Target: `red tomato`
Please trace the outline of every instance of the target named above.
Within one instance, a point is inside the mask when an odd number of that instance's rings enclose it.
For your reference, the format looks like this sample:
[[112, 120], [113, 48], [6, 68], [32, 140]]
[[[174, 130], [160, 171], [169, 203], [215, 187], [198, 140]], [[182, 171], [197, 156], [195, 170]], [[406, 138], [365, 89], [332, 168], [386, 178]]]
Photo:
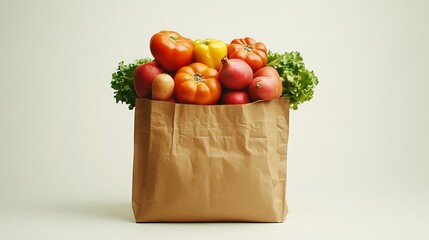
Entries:
[[140, 65], [134, 71], [134, 86], [137, 97], [142, 98], [149, 97], [151, 93], [151, 89], [152, 83], [155, 77], [160, 74], [164, 73], [164, 71], [161, 67], [157, 62], [151, 62]]
[[267, 64], [267, 50], [266, 45], [260, 42], [256, 42], [253, 38], [247, 37], [246, 38], [234, 39], [228, 46], [228, 58], [236, 58], [244, 60], [252, 69], [254, 73], [259, 69], [263, 67]]
[[176, 72], [176, 75], [174, 76], [175, 86], [175, 96], [178, 102], [182, 103], [201, 104], [207, 105], [208, 104], [216, 104], [220, 97], [222, 89], [220, 82], [218, 80], [218, 70], [209, 67], [202, 63], [196, 62], [181, 68]]
[[162, 67], [168, 71], [174, 71], [178, 69], [191, 63], [193, 59], [193, 42], [189, 39], [182, 36], [176, 32], [172, 31], [161, 31], [153, 35], [150, 41], [150, 50], [156, 61], [159, 62]]

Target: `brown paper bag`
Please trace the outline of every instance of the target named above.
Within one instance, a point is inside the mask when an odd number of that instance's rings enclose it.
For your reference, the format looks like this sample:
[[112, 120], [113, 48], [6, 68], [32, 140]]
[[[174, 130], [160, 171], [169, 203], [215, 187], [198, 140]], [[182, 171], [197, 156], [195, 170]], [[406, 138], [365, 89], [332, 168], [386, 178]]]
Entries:
[[215, 105], [209, 106], [181, 104], [143, 99], [137, 99], [135, 110], [135, 124], [132, 204], [136, 222], [202, 222], [225, 221], [254, 222], [283, 222], [288, 211], [285, 195], [286, 187], [286, 164], [289, 127], [289, 102], [283, 98], [270, 101], [262, 101], [241, 105]]

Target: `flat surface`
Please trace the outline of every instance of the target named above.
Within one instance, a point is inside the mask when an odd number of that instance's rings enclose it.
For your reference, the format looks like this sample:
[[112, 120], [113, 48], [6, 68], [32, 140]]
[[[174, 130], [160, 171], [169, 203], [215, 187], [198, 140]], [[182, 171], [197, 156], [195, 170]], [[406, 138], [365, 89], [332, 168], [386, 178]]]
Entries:
[[[429, 5], [427, 1], [254, 1], [218, 1], [211, 3], [196, 1], [55, 1], [1, 1], [0, 9], [0, 239], [291, 239], [429, 239], [428, 221], [429, 209], [429, 130], [428, 124], [429, 83], [427, 75], [429, 31], [427, 27]], [[175, 30], [193, 39], [211, 37], [229, 41], [237, 37], [250, 36], [265, 43], [273, 51], [300, 51], [308, 68], [314, 70], [320, 81], [313, 99], [291, 114], [288, 156], [288, 182], [287, 195], [290, 212], [283, 224], [232, 223], [152, 224], [134, 224], [131, 206], [131, 184], [133, 141], [133, 114], [125, 105], [115, 104], [110, 86], [111, 75], [120, 60], [127, 62], [150, 55], [148, 44], [151, 35], [162, 29]]]

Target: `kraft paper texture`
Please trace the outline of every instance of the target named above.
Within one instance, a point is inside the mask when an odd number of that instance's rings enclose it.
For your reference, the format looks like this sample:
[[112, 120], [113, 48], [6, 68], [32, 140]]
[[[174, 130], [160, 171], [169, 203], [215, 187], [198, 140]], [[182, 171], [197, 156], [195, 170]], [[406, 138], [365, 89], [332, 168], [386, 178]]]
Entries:
[[285, 99], [277, 99], [269, 101], [262, 101], [240, 105], [213, 105], [209, 106], [173, 103], [140, 98], [136, 100], [135, 115], [134, 152], [132, 204], [136, 222], [215, 222], [219, 221], [234, 222], [283, 222], [288, 212], [286, 200], [286, 185], [287, 149], [289, 129], [289, 101]]

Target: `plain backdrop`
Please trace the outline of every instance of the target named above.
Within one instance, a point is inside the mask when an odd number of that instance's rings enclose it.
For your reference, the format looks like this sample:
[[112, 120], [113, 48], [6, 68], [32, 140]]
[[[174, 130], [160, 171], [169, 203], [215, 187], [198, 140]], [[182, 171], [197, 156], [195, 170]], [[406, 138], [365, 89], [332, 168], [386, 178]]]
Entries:
[[[51, 0], [29, 1], [2, 1], [0, 8], [0, 239], [330, 239], [429, 239], [428, 219], [429, 211], [429, 110], [428, 56], [429, 52], [429, 2], [424, 0], [324, 1], [190, 1], [61, 1]], [[128, 63], [138, 58], [150, 57], [149, 40], [154, 33], [164, 29], [176, 31], [190, 38], [216, 38], [229, 41], [234, 38], [249, 36], [263, 42], [273, 51], [300, 51], [308, 69], [314, 70], [320, 81], [312, 101], [304, 103], [299, 110], [291, 112], [288, 157], [288, 180], [287, 195], [290, 212], [283, 224], [220, 223], [164, 224], [134, 224], [131, 206], [131, 190], [134, 113], [123, 104], [116, 104], [110, 86], [111, 75], [121, 59]]]

